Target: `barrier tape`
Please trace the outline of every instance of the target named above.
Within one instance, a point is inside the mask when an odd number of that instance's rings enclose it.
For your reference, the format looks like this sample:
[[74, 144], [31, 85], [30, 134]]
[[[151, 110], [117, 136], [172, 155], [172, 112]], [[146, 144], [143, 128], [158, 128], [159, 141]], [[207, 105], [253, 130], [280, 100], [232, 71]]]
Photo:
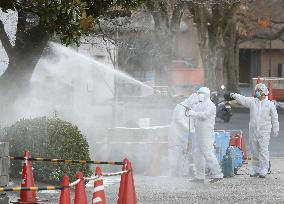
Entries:
[[0, 192], [5, 192], [9, 191], [12, 192], [27, 191], [34, 191], [49, 190], [61, 190], [65, 188], [68, 188], [68, 186], [64, 187], [60, 186], [47, 186], [45, 187], [21, 187], [5, 188], [0, 188]]
[[70, 186], [68, 187], [72, 187], [78, 184], [81, 180], [82, 179], [78, 179], [76, 180], [68, 185]]
[[[130, 171], [131, 170], [124, 170], [126, 171], [122, 171], [113, 173], [102, 173], [101, 175], [97, 175], [93, 177], [84, 177], [84, 180], [89, 181], [93, 180], [96, 181], [100, 180], [103, 178], [101, 177], [116, 176], [121, 175]], [[77, 179], [77, 180], [69, 184], [69, 187], [72, 187], [78, 184], [81, 180], [82, 179]]]
[[[82, 179], [78, 179], [73, 182], [68, 185], [70, 186], [55, 186], [37, 187], [22, 187], [4, 188], [0, 188], [0, 192], [11, 192], [28, 191], [34, 191], [51, 190], [63, 190], [61, 189], [72, 187], [78, 184], [81, 180]], [[102, 173], [102, 175], [97, 175], [93, 177], [84, 177], [84, 180], [92, 180], [96, 181], [101, 180], [103, 176], [107, 177], [108, 176], [116, 176], [121, 175], [130, 171], [131, 170], [124, 170], [126, 171], [122, 171], [113, 173]]]
[[121, 175], [130, 171], [131, 170], [126, 170], [124, 171], [112, 173], [102, 173], [102, 176], [116, 176]]
[[93, 177], [85, 177], [83, 178], [87, 181], [95, 180], [96, 182], [96, 180], [100, 180], [101, 175], [100, 177], [100, 175], [97, 175]]
[[31, 158], [21, 157], [10, 157], [10, 160], [20, 160], [37, 161], [43, 161], [55, 163], [65, 163], [69, 164], [73, 163], [84, 164], [101, 164], [118, 165], [122, 165], [125, 163], [121, 162], [105, 161], [85, 160], [73, 160], [55, 159], [39, 158], [35, 158], [29, 157]]

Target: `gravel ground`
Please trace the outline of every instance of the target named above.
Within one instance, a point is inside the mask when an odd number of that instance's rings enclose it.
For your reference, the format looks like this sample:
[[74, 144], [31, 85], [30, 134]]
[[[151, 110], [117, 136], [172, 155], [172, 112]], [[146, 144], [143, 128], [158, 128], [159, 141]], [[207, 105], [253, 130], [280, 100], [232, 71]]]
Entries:
[[167, 177], [147, 177], [139, 176], [135, 178], [137, 195], [139, 203], [163, 204], [170, 203], [249, 203], [284, 203], [284, 158], [272, 158], [273, 171], [266, 179], [255, 178], [251, 178], [247, 175], [248, 171], [247, 167], [245, 165], [241, 173], [245, 175], [238, 175], [234, 177], [224, 179], [221, 181], [213, 184], [209, 183], [201, 184], [194, 184], [190, 182], [185, 178], [179, 178], [171, 179]]
[[[284, 157], [279, 157], [277, 158], [271, 158], [272, 164], [272, 173], [264, 179], [256, 178], [251, 178], [247, 175], [248, 171], [247, 165], [240, 171], [240, 175], [230, 178], [226, 178], [219, 182], [213, 184], [206, 182], [203, 184], [195, 184], [188, 181], [188, 178], [153, 177], [138, 175], [135, 176], [135, 186], [137, 194], [138, 203], [149, 204], [166, 204], [175, 203], [179, 204], [198, 203], [277, 203], [284, 203]], [[112, 204], [117, 202], [117, 197], [119, 186], [119, 178], [111, 178], [106, 181], [107, 186], [105, 188], [108, 203]], [[59, 192], [48, 191], [39, 193], [39, 198], [48, 200], [50, 201], [45, 203], [58, 203], [59, 196]], [[89, 199], [90, 204], [93, 189], [91, 185], [87, 185], [87, 192]], [[16, 199], [16, 195], [12, 193], [9, 193], [10, 199], [14, 201]]]
[[[203, 184], [193, 184], [186, 178], [153, 177], [141, 175], [135, 175], [134, 179], [138, 202], [142, 204], [171, 204], [214, 203], [250, 203], [254, 204], [271, 203], [284, 203], [284, 131], [281, 131], [279, 137], [271, 139], [270, 152], [271, 155], [276, 157], [271, 158], [272, 166], [272, 173], [266, 179], [252, 178], [245, 174], [248, 173], [247, 164], [240, 173], [243, 174], [231, 178], [227, 178], [217, 183], [211, 184], [207, 183]], [[244, 130], [247, 139], [249, 116], [247, 112], [245, 113], [234, 113], [234, 114], [230, 123], [216, 122], [216, 129], [240, 129]], [[117, 202], [117, 198], [119, 186], [119, 178], [110, 178], [105, 183], [106, 185], [105, 190], [108, 204], [114, 204]], [[38, 194], [41, 199], [47, 199], [50, 201], [46, 203], [58, 204], [60, 192], [48, 191], [43, 191]], [[93, 190], [92, 185], [87, 185], [87, 192], [89, 200], [90, 204]], [[284, 114], [279, 114], [280, 128], [284, 126]], [[8, 193], [11, 201], [15, 201], [17, 198], [17, 194], [13, 193]], [[20, 180], [12, 182], [15, 187], [20, 183]], [[45, 184], [36, 183], [40, 186], [45, 186]], [[72, 199], [74, 196], [72, 192]]]

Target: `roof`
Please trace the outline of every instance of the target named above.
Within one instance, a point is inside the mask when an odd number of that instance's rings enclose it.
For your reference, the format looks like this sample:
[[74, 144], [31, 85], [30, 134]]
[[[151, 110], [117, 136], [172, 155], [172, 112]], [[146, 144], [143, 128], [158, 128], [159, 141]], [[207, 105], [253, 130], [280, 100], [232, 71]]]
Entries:
[[[270, 40], [266, 40], [256, 39], [255, 40], [247, 41], [243, 43], [242, 42], [239, 46], [240, 49], [270, 49]], [[280, 40], [272, 40], [271, 43], [271, 49], [284, 49], [284, 42]]]

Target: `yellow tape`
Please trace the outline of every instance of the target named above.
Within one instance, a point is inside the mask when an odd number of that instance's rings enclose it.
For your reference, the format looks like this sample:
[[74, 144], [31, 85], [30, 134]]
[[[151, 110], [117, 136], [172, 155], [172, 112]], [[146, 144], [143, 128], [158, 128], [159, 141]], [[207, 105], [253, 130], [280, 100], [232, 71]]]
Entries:
[[58, 159], [52, 159], [51, 162], [57, 163], [58, 161]]
[[45, 159], [43, 158], [34, 158], [38, 161], [43, 161]]
[[46, 186], [47, 190], [55, 190], [55, 186], [47, 186], [47, 188]]
[[37, 191], [38, 189], [38, 187], [30, 187], [30, 190], [33, 191]]
[[16, 187], [12, 188], [13, 190], [14, 191], [21, 191], [21, 187]]
[[72, 163], [72, 160], [64, 160], [64, 163]]
[[87, 162], [86, 160], [79, 160], [79, 163], [84, 164], [88, 163]]

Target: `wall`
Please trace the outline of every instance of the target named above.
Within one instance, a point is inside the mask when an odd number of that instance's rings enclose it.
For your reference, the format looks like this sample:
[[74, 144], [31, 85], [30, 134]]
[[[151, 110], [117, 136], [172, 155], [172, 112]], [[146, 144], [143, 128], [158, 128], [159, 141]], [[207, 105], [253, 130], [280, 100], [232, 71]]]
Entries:
[[[284, 64], [284, 51], [280, 50], [272, 50], [271, 67], [271, 76], [274, 77], [278, 77], [278, 64]], [[269, 57], [270, 55], [269, 50], [262, 50], [261, 55], [261, 76], [269, 76]]]

